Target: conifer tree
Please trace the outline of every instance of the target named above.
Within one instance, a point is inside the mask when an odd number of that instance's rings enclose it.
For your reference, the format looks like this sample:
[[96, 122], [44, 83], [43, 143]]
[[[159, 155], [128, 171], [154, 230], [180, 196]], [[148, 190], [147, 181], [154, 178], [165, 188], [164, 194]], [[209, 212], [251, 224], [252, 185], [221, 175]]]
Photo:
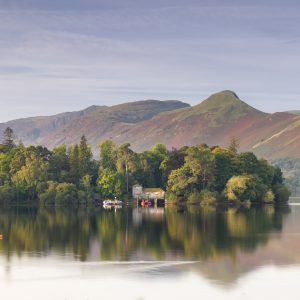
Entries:
[[233, 134], [230, 138], [230, 141], [228, 149], [231, 153], [237, 154], [239, 146], [239, 139], [237, 139]]
[[87, 140], [84, 134], [81, 138], [79, 148], [79, 173], [81, 177], [86, 175], [90, 173], [92, 157], [92, 152], [90, 148], [87, 143]]
[[79, 173], [79, 149], [78, 144], [74, 144], [76, 145], [71, 146], [69, 150], [69, 156], [70, 174], [70, 180], [74, 183], [78, 183], [80, 174]]
[[2, 144], [4, 145], [7, 150], [8, 152], [16, 146], [14, 142], [14, 134], [13, 130], [9, 127], [7, 127], [4, 132], [3, 135], [4, 136]]

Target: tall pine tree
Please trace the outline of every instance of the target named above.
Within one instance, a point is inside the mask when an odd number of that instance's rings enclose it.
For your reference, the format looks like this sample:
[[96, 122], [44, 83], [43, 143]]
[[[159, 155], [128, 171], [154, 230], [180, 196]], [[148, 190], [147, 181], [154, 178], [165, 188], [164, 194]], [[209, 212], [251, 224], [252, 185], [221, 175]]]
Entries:
[[76, 145], [71, 146], [69, 150], [69, 156], [70, 174], [70, 181], [76, 184], [80, 183], [79, 182], [80, 175], [79, 172], [79, 149], [78, 144], [74, 144]]
[[81, 138], [79, 148], [79, 171], [80, 177], [82, 177], [91, 173], [92, 161], [92, 156], [93, 158], [92, 152], [90, 146], [88, 146], [86, 138], [84, 134]]
[[13, 130], [9, 127], [7, 127], [4, 132], [3, 135], [3, 140], [2, 144], [3, 144], [7, 151], [9, 151], [15, 147], [16, 147], [15, 143], [14, 142], [14, 134]]

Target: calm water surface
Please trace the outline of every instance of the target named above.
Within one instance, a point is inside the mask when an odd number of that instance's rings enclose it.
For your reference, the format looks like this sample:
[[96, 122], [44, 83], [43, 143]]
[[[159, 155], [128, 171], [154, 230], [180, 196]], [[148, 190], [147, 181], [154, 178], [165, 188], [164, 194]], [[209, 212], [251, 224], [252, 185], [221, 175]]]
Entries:
[[264, 299], [268, 297], [275, 299], [299, 299], [300, 289], [300, 212], [299, 199], [293, 198], [290, 206], [276, 209], [271, 206], [260, 208], [243, 209], [201, 208], [197, 207], [144, 209], [140, 208], [125, 208], [117, 210], [92, 209], [16, 208], [1, 208], [0, 213], [0, 277], [0, 287], [1, 299], [52, 299], [81, 299], [199, 299], [204, 296], [208, 299]]

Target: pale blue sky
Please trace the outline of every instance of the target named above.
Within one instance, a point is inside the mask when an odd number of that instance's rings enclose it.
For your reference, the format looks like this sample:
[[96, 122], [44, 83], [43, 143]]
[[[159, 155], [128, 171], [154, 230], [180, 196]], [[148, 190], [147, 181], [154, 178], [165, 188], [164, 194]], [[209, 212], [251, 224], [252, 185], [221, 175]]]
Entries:
[[143, 99], [176, 99], [195, 104], [215, 92], [225, 89], [232, 89], [245, 101], [262, 110], [272, 112], [300, 108], [299, 72], [300, 68], [300, 1], [256, 0], [181, 0], [26, 0], [0, 0], [0, 121], [35, 115], [47, 115], [64, 111], [78, 110], [91, 105], [112, 105], [118, 103]]

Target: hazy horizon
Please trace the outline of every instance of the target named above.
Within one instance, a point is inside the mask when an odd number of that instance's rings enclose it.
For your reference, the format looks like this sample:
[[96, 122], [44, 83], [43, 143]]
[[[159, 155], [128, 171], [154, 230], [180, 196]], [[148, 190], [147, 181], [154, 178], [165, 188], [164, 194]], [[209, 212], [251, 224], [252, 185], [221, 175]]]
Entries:
[[113, 105], [126, 102], [148, 99], [166, 100], [171, 99], [179, 100], [194, 105], [216, 92], [229, 89], [235, 91], [243, 101], [260, 110], [267, 112], [299, 110], [300, 93], [298, 87], [298, 73], [300, 68], [299, 49], [299, 14], [300, 4], [295, 0], [281, 1], [270, 1], [204, 0], [200, 1], [192, 0], [183, 1], [177, 0], [148, 1], [118, 0], [111, 1], [103, 0], [62, 0], [58, 1], [16, 0], [0, 1], [0, 104], [5, 108], [0, 111], [0, 122], [31, 116], [50, 115], [67, 111], [79, 110], [92, 105]]

